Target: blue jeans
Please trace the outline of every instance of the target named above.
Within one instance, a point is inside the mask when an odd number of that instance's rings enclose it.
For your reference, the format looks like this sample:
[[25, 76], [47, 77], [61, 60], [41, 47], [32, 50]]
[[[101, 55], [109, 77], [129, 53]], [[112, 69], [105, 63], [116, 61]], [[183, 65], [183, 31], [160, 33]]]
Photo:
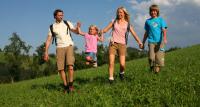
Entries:
[[87, 58], [88, 56], [92, 58], [92, 62], [93, 61], [97, 62], [97, 58], [96, 53], [92, 52], [87, 52], [85, 53]]

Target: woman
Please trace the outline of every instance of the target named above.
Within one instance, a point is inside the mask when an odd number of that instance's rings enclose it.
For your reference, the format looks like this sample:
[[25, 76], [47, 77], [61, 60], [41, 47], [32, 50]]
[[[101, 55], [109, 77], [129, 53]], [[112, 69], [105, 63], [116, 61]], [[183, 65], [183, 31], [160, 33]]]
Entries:
[[132, 25], [130, 25], [130, 17], [127, 11], [124, 7], [120, 7], [117, 9], [116, 16], [115, 20], [111, 21], [108, 25], [108, 26], [104, 28], [101, 32], [102, 34], [107, 32], [108, 31], [112, 28], [112, 35], [109, 46], [109, 82], [112, 83], [113, 83], [114, 79], [114, 65], [116, 52], [119, 56], [120, 66], [120, 71], [119, 75], [121, 80], [125, 79], [124, 78], [125, 69], [125, 65], [126, 47], [126, 37], [127, 31], [131, 30], [130, 31], [134, 38], [137, 42], [138, 43], [140, 48], [144, 47], [143, 46], [141, 41], [134, 30]]

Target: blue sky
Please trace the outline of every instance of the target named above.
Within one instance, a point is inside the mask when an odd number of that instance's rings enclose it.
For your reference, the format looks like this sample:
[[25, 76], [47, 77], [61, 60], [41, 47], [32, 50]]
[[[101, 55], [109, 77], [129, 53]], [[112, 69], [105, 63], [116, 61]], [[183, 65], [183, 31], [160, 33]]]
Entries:
[[[200, 7], [200, 2], [197, 0], [190, 0], [190, 2], [187, 0], [0, 0], [0, 12], [1, 16], [0, 23], [1, 24], [0, 29], [0, 48], [2, 49], [5, 45], [9, 44], [9, 39], [14, 31], [20, 36], [22, 40], [29, 44], [33, 46], [31, 52], [33, 53], [35, 51], [36, 47], [46, 40], [48, 29], [50, 24], [54, 22], [53, 15], [53, 11], [58, 8], [64, 10], [64, 18], [74, 23], [74, 24], [78, 21], [82, 22], [82, 30], [87, 33], [89, 24], [95, 24], [101, 29], [105, 27], [116, 15], [116, 9], [120, 6], [124, 6], [129, 12], [131, 16], [131, 21], [137, 33], [142, 40], [144, 31], [143, 27], [145, 20], [149, 17], [148, 12], [148, 8], [152, 3], [156, 3], [160, 5], [161, 12], [161, 16], [167, 21], [169, 29], [168, 30], [168, 43], [167, 48], [176, 46], [183, 47], [192, 45], [200, 43], [199, 27], [200, 13], [199, 15]], [[83, 50], [84, 46], [84, 41], [83, 37], [74, 34], [73, 39], [75, 43], [79, 50]], [[129, 37], [129, 46], [138, 48], [136, 42], [133, 37]], [[103, 44], [107, 45], [109, 36], [109, 32], [105, 35], [106, 39]], [[56, 46], [52, 45], [50, 51], [50, 52], [54, 52]]]

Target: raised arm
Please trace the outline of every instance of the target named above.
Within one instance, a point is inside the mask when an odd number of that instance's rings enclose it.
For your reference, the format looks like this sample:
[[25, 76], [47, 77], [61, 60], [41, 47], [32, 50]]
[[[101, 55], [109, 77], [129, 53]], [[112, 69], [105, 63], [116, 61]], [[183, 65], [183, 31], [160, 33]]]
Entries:
[[83, 36], [87, 33], [81, 31], [81, 23], [79, 21], [77, 24], [78, 35], [79, 34]]
[[70, 32], [71, 31], [74, 33], [78, 34], [78, 23], [79, 23], [78, 21], [76, 27], [73, 27], [72, 23], [70, 23], [68, 22], [70, 28]]
[[111, 29], [113, 24], [113, 22], [110, 22], [105, 28], [101, 30], [101, 33], [105, 33]]
[[101, 36], [98, 36], [97, 40], [98, 38], [98, 41], [103, 42], [104, 40], [104, 35], [102, 34], [98, 34]]
[[132, 24], [130, 27], [130, 31], [132, 35], [137, 42], [140, 48], [144, 47], [143, 46], [141, 41], [138, 36], [134, 30]]

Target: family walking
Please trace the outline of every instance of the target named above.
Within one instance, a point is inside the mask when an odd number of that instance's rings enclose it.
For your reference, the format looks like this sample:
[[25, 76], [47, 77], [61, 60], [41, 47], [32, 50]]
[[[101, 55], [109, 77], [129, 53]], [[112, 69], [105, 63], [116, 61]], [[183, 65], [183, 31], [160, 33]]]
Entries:
[[[150, 70], [156, 73], [160, 72], [160, 68], [164, 65], [164, 48], [167, 41], [166, 36], [166, 32], [167, 26], [164, 20], [160, 16], [159, 6], [154, 4], [150, 6], [149, 11], [150, 18], [146, 20], [144, 27], [145, 31], [144, 36], [142, 42], [135, 31], [133, 26], [130, 21], [130, 16], [127, 10], [123, 7], [119, 7], [116, 12], [116, 18], [109, 23], [106, 27], [101, 30], [95, 25], [90, 25], [87, 33], [81, 31], [81, 23], [77, 21], [77, 25], [74, 27], [72, 23], [68, 21], [63, 20], [64, 14], [63, 10], [58, 9], [54, 11], [54, 16], [55, 22], [51, 25], [50, 25], [48, 34], [45, 46], [45, 50], [44, 59], [46, 61], [49, 59], [48, 54], [48, 50], [51, 43], [55, 42], [56, 46], [56, 52], [57, 68], [64, 85], [64, 92], [71, 92], [74, 90], [73, 83], [74, 70], [73, 69], [75, 60], [74, 53], [74, 48], [73, 50], [74, 43], [71, 37], [71, 32], [83, 36], [85, 40], [85, 45], [86, 63], [84, 64], [91, 65], [94, 67], [98, 67], [97, 50], [97, 45], [98, 41], [103, 42], [104, 40], [104, 34], [110, 30], [111, 30], [111, 38], [109, 44], [109, 68], [108, 66], [109, 75], [108, 79], [111, 85], [115, 81], [114, 75], [115, 55], [119, 56], [120, 69], [118, 73], [121, 80], [124, 80], [125, 71], [125, 67], [127, 46], [127, 41], [129, 33], [132, 35], [138, 44], [139, 48], [144, 49], [146, 40], [148, 40], [148, 51], [149, 66]], [[65, 70], [69, 71], [68, 72], [68, 76], [66, 76]]]

